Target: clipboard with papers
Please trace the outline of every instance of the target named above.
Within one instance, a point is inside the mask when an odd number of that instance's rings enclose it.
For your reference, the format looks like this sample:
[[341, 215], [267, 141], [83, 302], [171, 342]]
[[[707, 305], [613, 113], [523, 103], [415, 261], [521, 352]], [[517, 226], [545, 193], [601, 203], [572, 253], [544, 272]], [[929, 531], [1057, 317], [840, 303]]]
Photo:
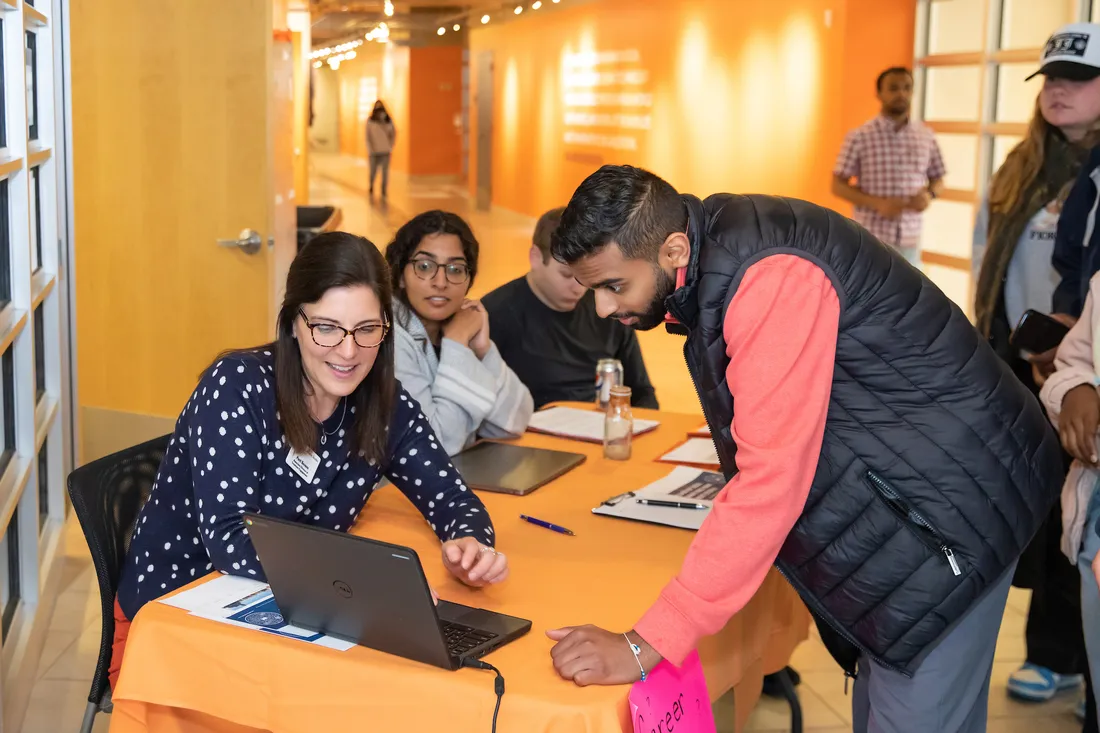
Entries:
[[[710, 512], [714, 499], [726, 484], [723, 474], [682, 466], [674, 469], [663, 478], [635, 491], [631, 491], [609, 498], [591, 511], [597, 515], [650, 523], [692, 530], [698, 530]], [[689, 509], [639, 504], [638, 499], [674, 502], [687, 502], [705, 505], [706, 509]]]

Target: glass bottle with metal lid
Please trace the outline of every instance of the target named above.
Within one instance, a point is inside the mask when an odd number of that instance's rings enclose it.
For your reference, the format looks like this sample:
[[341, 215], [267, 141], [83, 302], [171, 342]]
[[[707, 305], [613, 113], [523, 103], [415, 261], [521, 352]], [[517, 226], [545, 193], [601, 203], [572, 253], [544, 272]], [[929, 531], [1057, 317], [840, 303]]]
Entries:
[[609, 459], [616, 460], [629, 460], [632, 452], [633, 423], [631, 405], [631, 388], [623, 386], [614, 386], [609, 389], [609, 402], [605, 416], [604, 429], [604, 456]]

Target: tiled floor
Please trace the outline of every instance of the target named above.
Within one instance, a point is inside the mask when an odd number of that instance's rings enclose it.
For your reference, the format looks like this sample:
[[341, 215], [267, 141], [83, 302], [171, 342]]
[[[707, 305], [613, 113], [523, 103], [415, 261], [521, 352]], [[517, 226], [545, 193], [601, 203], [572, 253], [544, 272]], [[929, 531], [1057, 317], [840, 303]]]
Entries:
[[[430, 208], [450, 208], [468, 217], [483, 243], [483, 266], [474, 294], [481, 294], [524, 272], [532, 220], [508, 212], [474, 213], [458, 186], [410, 185], [402, 176], [393, 176], [389, 207], [367, 206], [364, 193], [367, 168], [358, 160], [319, 156], [314, 158], [314, 179], [311, 194], [313, 203], [332, 203], [344, 209], [343, 229], [363, 234], [382, 247], [407, 215]], [[86, 546], [74, 521], [66, 527], [65, 587], [54, 612], [30, 705], [22, 729], [24, 733], [74, 733], [78, 730], [98, 652], [100, 627], [98, 593]], [[1071, 695], [1039, 707], [1012, 702], [1005, 694], [1005, 680], [1024, 658], [1023, 633], [1028, 594], [1014, 590], [1005, 614], [996, 656], [990, 705], [989, 733], [1079, 733], [1081, 727], [1071, 712], [1077, 700]], [[804, 679], [800, 688], [806, 733], [838, 733], [851, 729], [850, 698], [844, 694], [844, 678], [819, 641], [813, 637], [798, 649], [792, 663]], [[660, 332], [642, 335], [643, 350], [660, 399], [668, 407], [684, 412], [696, 399], [680, 360], [677, 340]], [[789, 713], [785, 703], [764, 698], [753, 712], [746, 731], [789, 731]], [[715, 706], [720, 732], [732, 732], [732, 705], [727, 697]], [[99, 716], [95, 731], [106, 733], [110, 717]]]

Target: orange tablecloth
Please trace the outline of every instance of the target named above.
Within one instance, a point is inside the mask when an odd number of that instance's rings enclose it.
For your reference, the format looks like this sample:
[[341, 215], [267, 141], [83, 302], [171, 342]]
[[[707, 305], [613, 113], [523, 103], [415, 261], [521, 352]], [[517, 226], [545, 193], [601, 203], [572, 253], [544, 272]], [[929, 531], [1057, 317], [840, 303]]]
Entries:
[[[636, 416], [661, 419], [658, 430], [636, 438], [631, 462], [603, 460], [602, 447], [529, 433], [522, 443], [587, 453], [587, 463], [525, 498], [481, 493], [493, 518], [501, 549], [510, 557], [511, 577], [504, 585], [479, 592], [460, 585], [437, 561], [438, 543], [412, 505], [393, 486], [380, 489], [369, 502], [354, 532], [415, 548], [430, 580], [442, 598], [532, 619], [530, 634], [492, 653], [488, 659], [502, 670], [508, 682], [498, 725], [500, 731], [617, 733], [630, 730], [626, 686], [579, 688], [558, 678], [550, 663], [547, 628], [590, 622], [614, 630], [629, 629], [678, 569], [693, 532], [595, 516], [590, 510], [612, 495], [640, 487], [666, 474], [672, 467], [654, 461], [699, 424], [699, 417], [637, 410]], [[492, 674], [475, 670], [445, 671], [358, 647], [341, 653], [189, 616], [184, 610], [150, 602], [137, 615], [130, 632], [121, 678], [115, 695], [111, 733], [218, 731], [296, 733], [363, 730], [487, 733], [495, 701]], [[790, 586], [773, 570], [751, 603], [718, 635], [702, 640], [700, 651], [712, 700], [734, 687], [739, 730], [759, 696], [761, 675], [781, 669], [808, 631], [809, 616]], [[520, 521], [521, 512], [566, 526], [578, 535], [570, 538]]]

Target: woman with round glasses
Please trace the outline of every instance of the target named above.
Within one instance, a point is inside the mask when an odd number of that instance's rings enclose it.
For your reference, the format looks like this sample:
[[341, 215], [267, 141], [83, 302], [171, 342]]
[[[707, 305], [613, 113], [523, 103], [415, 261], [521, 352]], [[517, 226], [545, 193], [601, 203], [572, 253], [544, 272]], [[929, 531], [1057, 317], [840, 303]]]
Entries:
[[476, 275], [479, 245], [466, 222], [454, 213], [431, 211], [418, 215], [401, 227], [386, 250], [395, 297], [395, 362], [398, 378], [419, 404], [446, 451], [453, 456], [479, 437], [512, 438], [523, 434], [533, 411], [533, 401], [529, 391], [503, 360], [490, 338], [488, 315], [480, 303], [466, 297]]
[[482, 503], [464, 484], [416, 403], [395, 379], [390, 278], [383, 256], [368, 240], [342, 232], [321, 234], [302, 250], [290, 267], [275, 342], [259, 348], [222, 354], [205, 372], [179, 418], [149, 498], [138, 519], [122, 573], [115, 609], [116, 631], [111, 673], [112, 687], [120, 670], [129, 622], [144, 604], [214, 570], [263, 581], [264, 574], [240, 515], [251, 511], [336, 531], [350, 530], [383, 474], [414, 503], [441, 542], [444, 565], [462, 582], [477, 586], [503, 581], [509, 572], [505, 556], [494, 551], [494, 528]]

